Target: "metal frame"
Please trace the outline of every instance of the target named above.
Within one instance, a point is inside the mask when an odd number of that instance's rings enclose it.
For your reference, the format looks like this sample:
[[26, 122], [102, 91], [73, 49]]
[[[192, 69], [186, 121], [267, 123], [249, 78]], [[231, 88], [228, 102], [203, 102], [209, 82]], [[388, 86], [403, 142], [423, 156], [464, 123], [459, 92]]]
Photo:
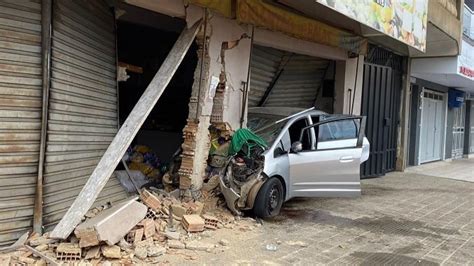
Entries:
[[301, 129], [299, 141], [301, 142], [303, 138], [303, 134], [305, 130], [314, 128], [320, 125], [332, 122], [339, 121], [350, 120], [359, 119], [361, 120], [359, 130], [358, 138], [356, 147], [358, 148], [362, 147], [363, 143], [363, 140], [365, 136], [364, 131], [365, 133], [366, 123], [366, 116], [346, 116], [342, 115], [340, 116], [336, 116], [326, 120], [313, 124], [312, 124]]
[[43, 177], [45, 157], [47, 135], [48, 119], [49, 99], [50, 77], [51, 71], [50, 67], [51, 63], [51, 41], [52, 19], [52, 0], [43, 0], [41, 13], [42, 25], [41, 24], [42, 32], [42, 88], [43, 92], [42, 99], [42, 116], [41, 125], [40, 146], [38, 168], [38, 172], [36, 188], [34, 210], [33, 231], [42, 234], [43, 219], [42, 221], [43, 211]]

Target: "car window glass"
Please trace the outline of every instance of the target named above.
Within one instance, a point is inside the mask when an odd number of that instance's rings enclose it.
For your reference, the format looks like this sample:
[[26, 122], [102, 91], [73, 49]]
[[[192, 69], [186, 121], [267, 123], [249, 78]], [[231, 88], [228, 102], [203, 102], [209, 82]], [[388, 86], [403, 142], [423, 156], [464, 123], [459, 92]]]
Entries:
[[358, 127], [352, 118], [348, 120], [342, 120], [320, 124], [318, 132], [318, 142], [329, 141], [348, 139], [352, 139], [357, 138], [358, 134]]

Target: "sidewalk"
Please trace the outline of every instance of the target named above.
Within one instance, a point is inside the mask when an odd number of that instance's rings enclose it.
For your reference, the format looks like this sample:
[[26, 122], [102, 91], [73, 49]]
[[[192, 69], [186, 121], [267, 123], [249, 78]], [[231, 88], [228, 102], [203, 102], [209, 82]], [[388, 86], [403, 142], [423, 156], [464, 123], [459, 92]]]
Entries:
[[444, 161], [429, 163], [418, 166], [414, 166], [406, 169], [407, 173], [421, 174], [430, 176], [446, 178], [465, 181], [474, 182], [474, 158], [469, 159], [464, 159], [449, 161]]
[[[474, 183], [411, 173], [394, 172], [380, 178], [362, 180], [362, 196], [357, 198], [308, 198], [294, 199], [284, 204], [281, 215], [272, 220], [265, 220], [262, 226], [237, 226], [233, 229], [222, 229], [209, 236], [202, 236], [204, 240], [217, 242], [224, 237], [228, 242], [224, 252], [218, 253], [203, 252], [192, 254], [196, 260], [184, 262], [185, 264], [232, 265], [412, 265], [474, 265]], [[174, 264], [182, 264], [184, 256], [168, 255], [162, 260]], [[454, 162], [456, 166], [464, 162]]]

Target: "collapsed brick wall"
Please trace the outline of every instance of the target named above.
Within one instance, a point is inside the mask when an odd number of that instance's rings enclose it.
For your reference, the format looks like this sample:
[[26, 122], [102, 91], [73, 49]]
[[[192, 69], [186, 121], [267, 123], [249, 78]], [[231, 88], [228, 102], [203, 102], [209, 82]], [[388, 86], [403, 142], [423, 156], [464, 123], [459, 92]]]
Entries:
[[189, 113], [187, 123], [183, 130], [182, 159], [181, 165], [178, 171], [180, 179], [179, 187], [183, 196], [197, 198], [202, 184], [202, 177], [207, 166], [207, 157], [210, 146], [210, 142], [208, 129], [210, 122], [210, 117], [202, 114], [203, 105], [207, 93], [210, 64], [210, 59], [208, 51], [209, 42], [209, 38], [204, 36], [204, 32], [200, 32], [196, 38], [196, 42], [198, 45], [197, 56], [198, 54], [198, 63], [194, 75], [194, 81], [192, 89], [192, 93], [189, 104]]

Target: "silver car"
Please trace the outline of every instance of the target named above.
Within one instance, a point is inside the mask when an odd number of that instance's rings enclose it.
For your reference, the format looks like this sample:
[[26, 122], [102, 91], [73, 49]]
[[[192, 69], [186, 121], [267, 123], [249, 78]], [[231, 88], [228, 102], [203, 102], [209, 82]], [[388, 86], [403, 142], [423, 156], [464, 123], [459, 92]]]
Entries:
[[364, 135], [365, 127], [365, 116], [333, 115], [312, 109], [303, 111], [293, 108], [269, 107], [249, 108], [247, 127], [268, 142], [268, 147], [261, 155], [263, 162], [263, 167], [245, 180], [240, 179], [236, 180], [234, 168], [228, 166], [226, 174], [221, 177], [220, 186], [229, 208], [238, 214], [243, 210], [252, 210], [257, 216], [265, 218], [275, 216], [279, 214], [283, 202], [295, 197], [352, 197], [360, 195], [361, 191], [360, 182], [360, 164], [369, 158], [370, 144]]

